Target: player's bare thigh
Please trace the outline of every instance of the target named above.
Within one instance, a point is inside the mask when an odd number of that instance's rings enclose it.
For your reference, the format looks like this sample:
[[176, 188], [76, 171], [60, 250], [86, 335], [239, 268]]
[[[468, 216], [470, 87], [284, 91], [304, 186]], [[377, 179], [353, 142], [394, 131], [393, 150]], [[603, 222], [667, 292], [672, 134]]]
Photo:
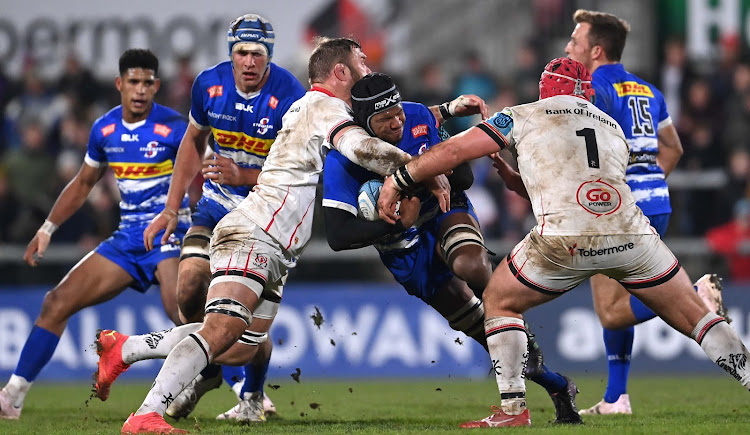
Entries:
[[181, 319], [186, 322], [200, 322], [203, 318], [203, 309], [205, 305], [208, 286], [211, 278], [208, 253], [211, 233], [211, 228], [200, 226], [193, 226], [188, 231], [185, 237], [179, 267], [177, 286], [177, 301], [179, 306]]
[[630, 289], [629, 291], [638, 298], [671, 326], [685, 335], [689, 336], [697, 324], [709, 311], [694, 290], [690, 279], [684, 269], [680, 269], [678, 273], [667, 282], [653, 287], [638, 289]]
[[630, 303], [630, 293], [620, 284], [615, 280], [603, 275], [599, 274], [591, 277], [590, 281], [591, 285], [594, 308], [604, 328], [613, 329], [626, 328], [634, 325], [638, 322], [632, 311]]
[[124, 290], [133, 282], [133, 278], [120, 266], [96, 252], [91, 252], [81, 260], [71, 269], [54, 289], [46, 294], [40, 314], [35, 324], [56, 334], [61, 335], [69, 317], [84, 308], [101, 303], [113, 298]]
[[159, 262], [156, 269], [155, 274], [160, 286], [162, 303], [166, 313], [174, 323], [178, 325], [184, 323], [180, 320], [177, 299], [177, 290], [176, 292], [177, 283], [179, 259], [176, 257], [165, 259]]
[[483, 299], [485, 310], [485, 318], [501, 316], [518, 317], [529, 309], [557, 298], [560, 294], [548, 294], [537, 291], [528, 287], [519, 281], [509, 268], [507, 261], [501, 261], [493, 273], [483, 295]]

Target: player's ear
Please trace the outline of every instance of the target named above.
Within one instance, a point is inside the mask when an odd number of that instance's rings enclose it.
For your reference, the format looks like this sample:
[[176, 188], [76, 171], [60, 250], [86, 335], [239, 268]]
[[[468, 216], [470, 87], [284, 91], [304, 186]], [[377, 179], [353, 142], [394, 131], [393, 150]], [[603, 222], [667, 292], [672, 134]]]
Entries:
[[591, 52], [591, 58], [595, 60], [598, 60], [604, 57], [604, 52], [601, 46], [600, 45], [596, 45], [592, 47]]
[[346, 81], [346, 76], [348, 73], [348, 68], [345, 64], [341, 63], [337, 63], [334, 67], [333, 72], [335, 76], [338, 80], [345, 81]]
[[160, 78], [156, 78], [154, 83], [155, 91], [158, 92], [160, 88], [161, 84], [161, 82]]
[[119, 93], [121, 91], [122, 81], [122, 79], [120, 75], [119, 75], [115, 77], [115, 86]]

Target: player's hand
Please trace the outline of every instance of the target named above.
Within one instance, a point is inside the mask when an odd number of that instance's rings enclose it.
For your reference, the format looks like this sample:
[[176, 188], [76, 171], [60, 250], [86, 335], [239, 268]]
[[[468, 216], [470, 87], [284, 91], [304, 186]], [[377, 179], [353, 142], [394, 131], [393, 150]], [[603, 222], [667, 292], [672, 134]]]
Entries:
[[480, 114], [483, 120], [489, 118], [489, 108], [483, 99], [476, 95], [471, 94], [469, 95], [462, 95], [453, 100], [449, 104], [448, 109], [450, 114], [457, 117], [463, 117], [478, 114]]
[[148, 251], [152, 250], [154, 246], [153, 242], [157, 234], [164, 229], [164, 233], [161, 239], [161, 244], [163, 245], [167, 244], [169, 237], [176, 229], [178, 222], [177, 212], [166, 208], [156, 216], [152, 220], [144, 231], [143, 236], [145, 249]]
[[37, 261], [42, 258], [50, 242], [51, 236], [39, 230], [29, 243], [24, 254], [23, 258], [26, 263], [33, 267], [37, 266]]
[[416, 197], [412, 197], [410, 198], [402, 198], [400, 202], [399, 210], [399, 214], [401, 222], [404, 228], [410, 228], [416, 221], [419, 216], [421, 208], [421, 201]]
[[445, 175], [441, 175], [425, 180], [423, 183], [432, 193], [436, 197], [443, 212], [446, 212], [450, 210], [450, 183]]
[[494, 153], [489, 156], [493, 161], [493, 165], [497, 170], [498, 175], [502, 178], [508, 189], [517, 193], [524, 198], [529, 199], [529, 197], [519, 172], [518, 172], [512, 167], [497, 153]]
[[244, 185], [240, 175], [240, 169], [234, 160], [214, 153], [213, 157], [205, 158], [202, 164], [202, 172], [204, 179], [209, 179], [214, 181], [219, 184], [234, 186]]
[[391, 224], [395, 224], [399, 217], [396, 212], [396, 204], [399, 200], [401, 196], [401, 192], [397, 188], [392, 176], [390, 176], [385, 178], [384, 184], [380, 191], [377, 205], [378, 207], [380, 218], [385, 221]]

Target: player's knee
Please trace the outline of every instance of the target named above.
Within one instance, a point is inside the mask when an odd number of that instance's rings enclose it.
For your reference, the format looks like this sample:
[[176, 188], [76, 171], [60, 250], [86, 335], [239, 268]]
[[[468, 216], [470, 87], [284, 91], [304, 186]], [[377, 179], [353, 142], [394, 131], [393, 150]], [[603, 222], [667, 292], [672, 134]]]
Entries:
[[484, 307], [481, 300], [474, 296], [455, 312], [446, 316], [450, 326], [454, 330], [464, 332], [467, 336], [476, 337], [481, 337], [484, 333]]
[[601, 323], [602, 327], [608, 329], [619, 329], [628, 326], [622, 317], [619, 313], [608, 310], [602, 310], [602, 312], [597, 312]]
[[465, 251], [469, 251], [470, 248], [474, 248], [472, 253], [466, 254], [460, 251], [455, 255], [451, 263], [453, 273], [467, 283], [474, 290], [485, 288], [492, 274], [491, 265], [483, 247], [476, 245], [472, 247], [467, 246]]
[[44, 298], [40, 312], [39, 319], [51, 323], [63, 322], [75, 313], [76, 309], [71, 302], [71, 298], [65, 296], [55, 289], [54, 290], [47, 292]]
[[198, 272], [190, 269], [183, 269], [180, 273], [177, 292], [177, 303], [182, 314], [188, 321], [200, 321], [203, 317], [203, 310], [206, 300], [206, 295], [210, 277], [205, 276], [208, 274]]

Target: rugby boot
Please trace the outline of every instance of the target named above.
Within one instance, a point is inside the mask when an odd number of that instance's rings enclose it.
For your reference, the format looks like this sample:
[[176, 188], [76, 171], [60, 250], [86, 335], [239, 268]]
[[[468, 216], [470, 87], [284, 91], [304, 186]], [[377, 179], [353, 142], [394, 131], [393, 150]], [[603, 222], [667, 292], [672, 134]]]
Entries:
[[576, 396], [579, 391], [574, 381], [566, 376], [562, 376], [567, 382], [566, 388], [564, 390], [550, 395], [555, 407], [556, 420], [553, 422], [559, 424], [582, 424], [583, 422], [579, 414], [575, 401]]
[[622, 414], [632, 414], [632, 411], [628, 394], [621, 394], [615, 403], [609, 403], [602, 399], [601, 401], [590, 408], [582, 410], [578, 413], [581, 415], [589, 415]]
[[136, 415], [132, 412], [124, 424], [121, 431], [122, 434], [186, 434], [190, 432], [182, 429], [175, 428], [167, 423], [162, 416], [155, 412], [151, 412], [143, 415]]
[[508, 427], [531, 426], [531, 421], [529, 411], [527, 408], [521, 414], [515, 415], [506, 414], [500, 407], [493, 405], [491, 408], [493, 414], [483, 419], [474, 421], [465, 422], [460, 425], [461, 428], [474, 428], [497, 427]]
[[542, 367], [544, 363], [543, 353], [541, 348], [535, 338], [535, 334], [532, 333], [528, 324], [524, 321], [525, 326], [528, 339], [528, 355], [527, 364], [524, 370], [525, 378], [529, 379], [534, 377], [542, 372]]
[[13, 405], [14, 400], [7, 392], [4, 388], [0, 391], [0, 419], [6, 419], [15, 420], [19, 419], [23, 405], [16, 407]]
[[209, 391], [218, 388], [222, 382], [222, 374], [220, 369], [215, 376], [211, 378], [205, 378], [200, 374], [192, 381], [182, 391], [169, 406], [166, 410], [166, 415], [178, 420], [181, 418], [186, 418], [195, 408], [201, 397]]
[[94, 385], [93, 394], [102, 401], [106, 401], [110, 392], [111, 386], [120, 374], [126, 371], [131, 366], [123, 362], [122, 355], [122, 349], [123, 343], [130, 337], [113, 330], [99, 330], [95, 341], [96, 351], [99, 356], [99, 360], [97, 364], [97, 371], [93, 374]]
[[266, 418], [264, 410], [263, 399], [263, 393], [259, 392], [254, 392], [252, 393], [245, 393], [246, 399], [242, 400], [231, 409], [221, 414], [216, 417], [217, 420], [234, 420], [245, 423], [258, 422], [265, 422]]
[[728, 315], [726, 307], [723, 302], [721, 278], [720, 278], [715, 274], [706, 274], [694, 283], [697, 293], [709, 310], [724, 318], [728, 323], [732, 323]]
[[274, 404], [270, 398], [269, 398], [265, 392], [264, 391], [263, 400], [263, 408], [265, 416], [268, 417], [276, 414], [276, 409]]

